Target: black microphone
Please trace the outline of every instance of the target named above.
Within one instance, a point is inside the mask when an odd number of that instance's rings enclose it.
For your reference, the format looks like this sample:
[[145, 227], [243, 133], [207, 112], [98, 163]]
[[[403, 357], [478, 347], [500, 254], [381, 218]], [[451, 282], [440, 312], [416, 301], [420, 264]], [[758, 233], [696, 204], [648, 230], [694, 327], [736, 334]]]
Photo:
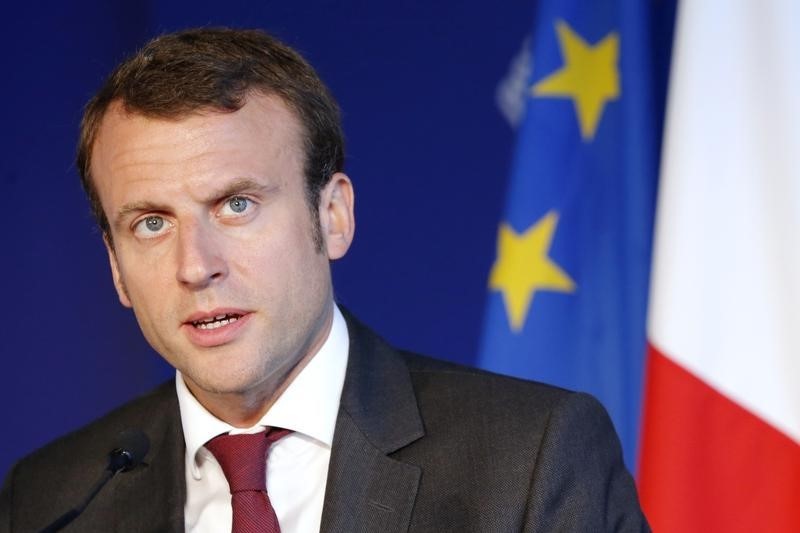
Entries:
[[59, 531], [80, 515], [99, 492], [118, 472], [125, 472], [134, 468], [142, 462], [149, 450], [150, 443], [146, 434], [139, 429], [126, 429], [118, 435], [115, 446], [109, 453], [109, 461], [106, 469], [100, 478], [92, 488], [85, 499], [78, 505], [65, 513], [49, 525], [40, 531], [40, 533], [53, 533]]
[[115, 473], [120, 471], [125, 472], [132, 469], [141, 463], [149, 450], [150, 442], [146, 434], [140, 430], [136, 429], [127, 429], [119, 434], [117, 438], [116, 445], [109, 454], [109, 463], [106, 469]]

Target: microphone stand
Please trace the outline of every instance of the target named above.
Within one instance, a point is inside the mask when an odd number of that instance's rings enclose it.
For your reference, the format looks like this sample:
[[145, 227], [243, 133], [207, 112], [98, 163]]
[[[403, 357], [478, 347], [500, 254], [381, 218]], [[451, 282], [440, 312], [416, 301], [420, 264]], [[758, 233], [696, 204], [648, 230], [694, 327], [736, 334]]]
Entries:
[[71, 522], [81, 514], [96, 495], [121, 469], [112, 470], [110, 467], [103, 472], [100, 478], [95, 484], [85, 499], [78, 505], [62, 515], [52, 523], [40, 531], [40, 533], [54, 533], [60, 530]]

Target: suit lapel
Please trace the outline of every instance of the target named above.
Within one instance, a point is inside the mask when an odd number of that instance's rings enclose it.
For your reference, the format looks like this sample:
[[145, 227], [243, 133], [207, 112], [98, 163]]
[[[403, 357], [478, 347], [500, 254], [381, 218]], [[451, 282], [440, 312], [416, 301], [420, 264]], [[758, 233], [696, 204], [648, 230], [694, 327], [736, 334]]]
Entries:
[[424, 436], [424, 432], [407, 367], [400, 355], [345, 312], [350, 338], [348, 366], [333, 442], [321, 527], [321, 532], [356, 531], [403, 532], [408, 530], [421, 475], [419, 467], [395, 460], [388, 455]]

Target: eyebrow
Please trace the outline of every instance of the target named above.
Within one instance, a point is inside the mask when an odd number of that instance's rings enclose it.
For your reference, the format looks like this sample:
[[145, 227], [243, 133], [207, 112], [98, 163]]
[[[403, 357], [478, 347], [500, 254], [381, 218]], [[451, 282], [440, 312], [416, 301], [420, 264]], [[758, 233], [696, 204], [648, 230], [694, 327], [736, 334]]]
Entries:
[[[250, 192], [259, 192], [267, 190], [274, 190], [280, 188], [280, 184], [263, 184], [251, 178], [244, 177], [234, 179], [223, 187], [211, 193], [204, 202], [210, 204], [215, 203], [222, 199], [239, 194]], [[148, 211], [161, 212], [169, 210], [166, 205], [148, 201], [138, 201], [125, 204], [118, 209], [113, 223], [116, 228], [122, 225], [123, 221], [131, 215]]]
[[251, 178], [241, 177], [233, 180], [220, 189], [212, 193], [207, 199], [207, 203], [213, 203], [221, 199], [247, 192], [258, 192], [277, 189], [281, 186], [277, 184], [263, 184]]
[[113, 220], [113, 226], [118, 230], [123, 224], [123, 223], [130, 215], [149, 211], [162, 212], [166, 210], [165, 206], [153, 202], [145, 201], [138, 201], [125, 204], [118, 209]]

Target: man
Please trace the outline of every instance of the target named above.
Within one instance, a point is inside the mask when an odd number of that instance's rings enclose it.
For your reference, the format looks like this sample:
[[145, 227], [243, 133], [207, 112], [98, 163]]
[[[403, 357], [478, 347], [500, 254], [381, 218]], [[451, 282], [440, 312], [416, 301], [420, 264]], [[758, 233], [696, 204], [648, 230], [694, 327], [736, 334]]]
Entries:
[[[145, 432], [152, 446], [140, 465], [115, 477], [67, 528], [76, 531], [225, 531], [233, 530], [296, 531], [552, 531], [647, 530], [631, 477], [624, 468], [617, 439], [602, 407], [585, 395], [469, 369], [394, 350], [334, 303], [329, 262], [345, 255], [354, 236], [354, 187], [343, 171], [343, 145], [337, 107], [314, 71], [292, 50], [259, 31], [201, 29], [159, 37], [117, 68], [87, 107], [81, 129], [78, 166], [106, 244], [115, 285], [122, 305], [132, 308], [148, 342], [176, 369], [176, 379], [21, 460], [9, 474], [0, 499], [0, 531], [37, 531], [82, 501], [105, 466], [116, 435], [132, 427]], [[237, 488], [242, 471], [253, 486], [266, 480], [266, 487]]]

